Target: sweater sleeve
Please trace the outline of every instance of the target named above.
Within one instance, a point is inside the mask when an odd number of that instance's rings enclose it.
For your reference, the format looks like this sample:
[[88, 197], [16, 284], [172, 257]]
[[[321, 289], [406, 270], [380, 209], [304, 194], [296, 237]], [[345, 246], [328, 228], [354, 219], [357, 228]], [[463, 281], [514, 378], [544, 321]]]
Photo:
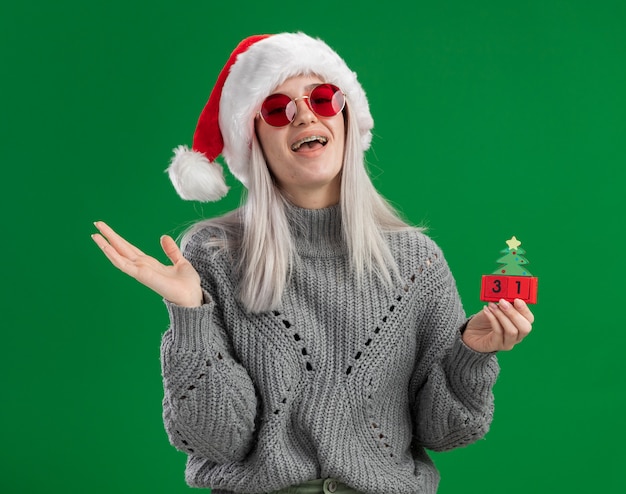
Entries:
[[196, 308], [185, 308], [165, 301], [170, 318], [170, 327], [163, 336], [161, 347], [161, 360], [164, 389], [163, 410], [164, 425], [172, 445], [183, 452], [208, 459], [219, 464], [242, 460], [252, 448], [257, 407], [255, 388], [246, 370], [237, 360], [234, 354], [220, 310], [209, 290], [213, 284], [206, 280], [194, 259], [190, 259], [201, 275], [205, 295], [203, 306]]
[[465, 345], [461, 338], [461, 329], [467, 322], [453, 277], [440, 251], [431, 257], [424, 268], [422, 279], [422, 287], [424, 310], [419, 330], [418, 367], [412, 380], [413, 402], [414, 436], [419, 444], [434, 451], [443, 451], [470, 444], [483, 437], [488, 431], [493, 415], [493, 396], [492, 389], [498, 375], [499, 368], [495, 355], [476, 352]]

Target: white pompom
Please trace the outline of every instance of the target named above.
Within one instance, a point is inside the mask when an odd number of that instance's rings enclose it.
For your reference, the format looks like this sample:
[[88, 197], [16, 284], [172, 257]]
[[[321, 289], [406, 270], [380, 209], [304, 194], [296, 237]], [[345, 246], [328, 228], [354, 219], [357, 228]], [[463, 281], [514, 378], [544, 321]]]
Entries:
[[186, 200], [194, 200], [203, 202], [216, 201], [224, 197], [228, 191], [224, 178], [222, 168], [219, 163], [210, 162], [203, 153], [191, 150], [186, 146], [178, 146], [174, 151], [174, 155], [167, 170], [171, 181], [180, 197]]

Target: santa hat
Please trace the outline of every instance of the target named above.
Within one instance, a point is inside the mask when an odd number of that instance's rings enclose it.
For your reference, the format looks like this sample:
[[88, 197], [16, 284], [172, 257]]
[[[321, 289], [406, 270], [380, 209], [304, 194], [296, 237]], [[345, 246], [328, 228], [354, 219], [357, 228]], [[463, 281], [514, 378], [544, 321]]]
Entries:
[[167, 171], [176, 190], [183, 199], [202, 201], [217, 201], [226, 195], [228, 188], [225, 183], [222, 168], [215, 160], [222, 155], [232, 174], [248, 187], [251, 143], [254, 136], [254, 119], [264, 99], [273, 92], [275, 88], [291, 77], [302, 75], [316, 75], [326, 82], [338, 85], [346, 95], [347, 107], [355, 115], [364, 151], [369, 148], [373, 123], [366, 96], [354, 72], [349, 69], [343, 59], [324, 42], [301, 33], [282, 33], [274, 35], [259, 35], [246, 38], [236, 47], [221, 72], [197, 123], [192, 149], [181, 145], [174, 150], [174, 156]]

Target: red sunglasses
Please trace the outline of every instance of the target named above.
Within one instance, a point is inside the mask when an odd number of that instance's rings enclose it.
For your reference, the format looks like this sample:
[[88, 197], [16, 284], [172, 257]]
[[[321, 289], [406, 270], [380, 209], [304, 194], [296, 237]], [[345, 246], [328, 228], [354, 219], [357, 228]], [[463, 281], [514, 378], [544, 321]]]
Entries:
[[279, 93], [273, 94], [267, 97], [262, 104], [261, 109], [258, 113], [265, 122], [274, 127], [282, 127], [287, 125], [294, 121], [297, 113], [297, 100], [301, 99], [305, 99], [310, 109], [317, 115], [321, 117], [331, 117], [336, 115], [342, 111], [345, 105], [345, 95], [338, 87], [332, 84], [325, 83], [315, 86], [308, 95], [293, 99], [286, 95]]

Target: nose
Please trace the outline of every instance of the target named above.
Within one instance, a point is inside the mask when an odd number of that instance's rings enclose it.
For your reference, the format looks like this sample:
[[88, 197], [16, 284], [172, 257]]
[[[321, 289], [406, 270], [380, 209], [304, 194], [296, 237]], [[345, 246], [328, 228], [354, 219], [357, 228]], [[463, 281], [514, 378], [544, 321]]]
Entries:
[[296, 99], [296, 115], [292, 124], [296, 126], [303, 125], [316, 122], [317, 118], [316, 114], [310, 108], [306, 97]]

